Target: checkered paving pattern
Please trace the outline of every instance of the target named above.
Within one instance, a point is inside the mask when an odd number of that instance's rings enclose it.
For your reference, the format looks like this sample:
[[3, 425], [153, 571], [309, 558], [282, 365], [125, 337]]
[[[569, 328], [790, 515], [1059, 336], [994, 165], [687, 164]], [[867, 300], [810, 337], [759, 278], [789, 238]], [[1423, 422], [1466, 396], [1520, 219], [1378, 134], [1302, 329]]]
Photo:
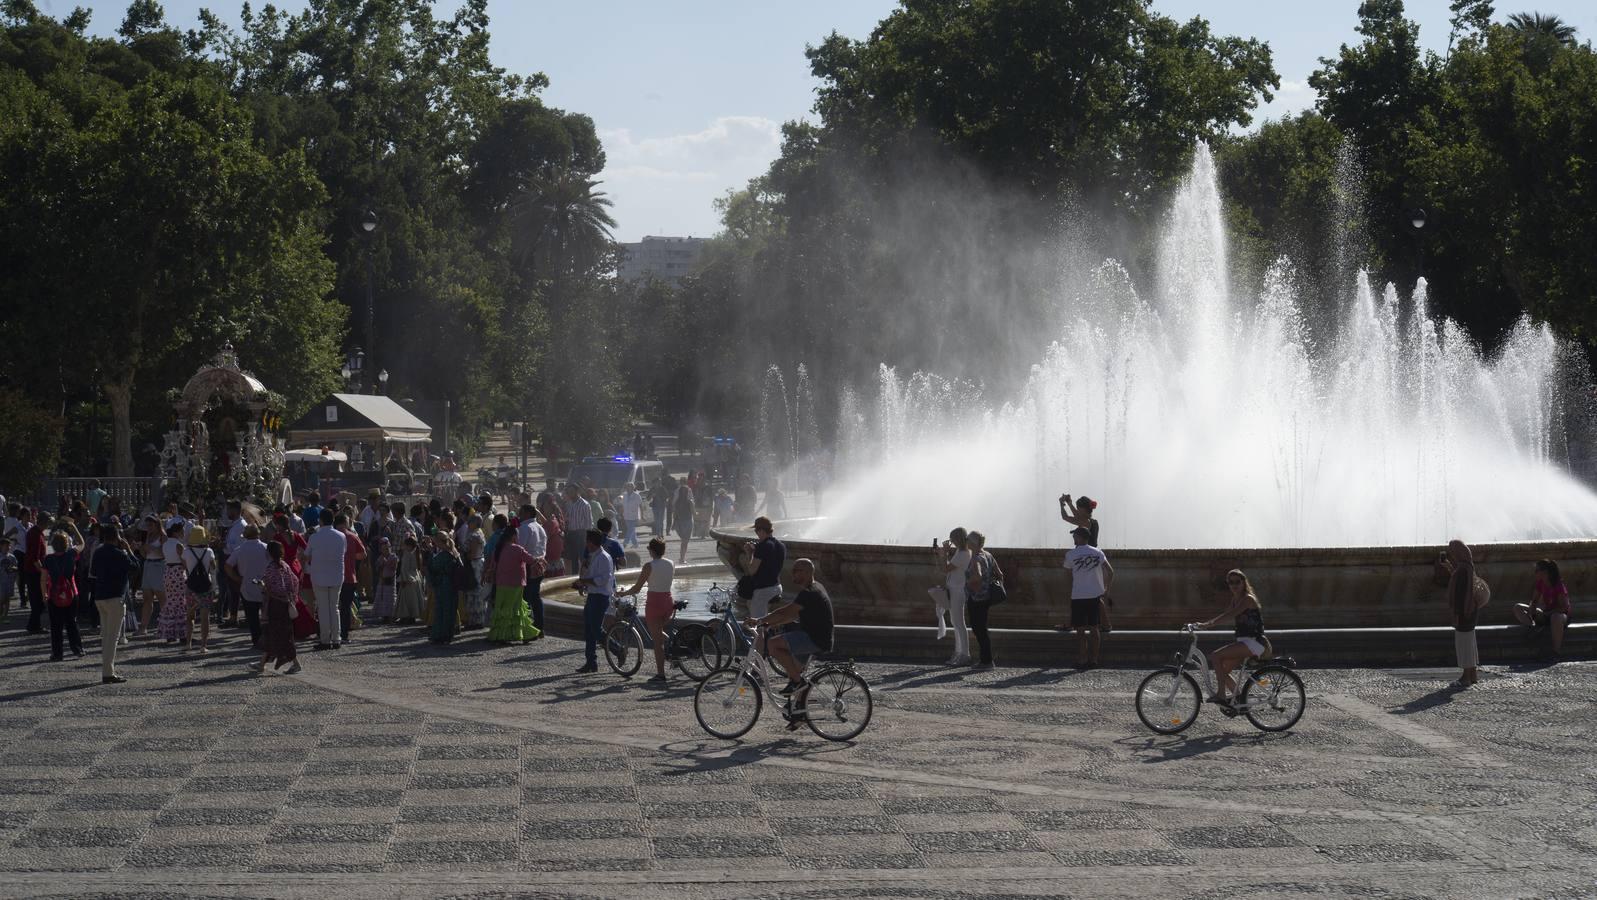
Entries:
[[[1374, 728], [1351, 703], [1317, 702], [1295, 734], [1269, 737], [1206, 713], [1190, 736], [1155, 739], [1127, 719], [1129, 672], [1012, 671], [967, 675], [907, 666], [864, 666], [877, 696], [877, 717], [861, 742], [840, 746], [782, 732], [772, 711], [736, 752], [693, 727], [689, 685], [656, 691], [609, 676], [575, 679], [576, 646], [555, 639], [517, 647], [428, 647], [414, 631], [366, 632], [346, 652], [305, 655], [306, 676], [250, 676], [234, 636], [205, 659], [145, 645], [128, 654], [129, 685], [100, 687], [91, 661], [50, 665], [24, 657], [32, 639], [0, 631], [0, 873], [1, 896], [92, 896], [96, 874], [134, 882], [102, 896], [279, 896], [228, 879], [375, 896], [986, 896], [997, 878], [1019, 896], [1047, 896], [1054, 886], [1093, 886], [1055, 894], [1146, 893], [1174, 883], [1199, 897], [1221, 884], [1270, 896], [1296, 873], [1314, 873], [1300, 893], [1361, 891], [1376, 896], [1454, 896], [1471, 885], [1510, 888], [1529, 876], [1551, 893], [1592, 883], [1597, 838], [1589, 761], [1562, 755], [1528, 779], [1507, 762], [1532, 748], [1565, 750], [1580, 742], [1578, 725], [1539, 716], [1509, 744], [1482, 738], [1501, 727], [1499, 704], [1466, 698], [1451, 713], [1439, 703], [1409, 712], [1418, 724]], [[1326, 673], [1325, 680], [1374, 700], [1395, 689], [1391, 675]], [[549, 882], [524, 891], [466, 884], [450, 895], [427, 879], [445, 876]], [[1446, 760], [1448, 744], [1474, 747], [1480, 759], [1462, 768]], [[1559, 711], [1590, 717], [1557, 698]]]

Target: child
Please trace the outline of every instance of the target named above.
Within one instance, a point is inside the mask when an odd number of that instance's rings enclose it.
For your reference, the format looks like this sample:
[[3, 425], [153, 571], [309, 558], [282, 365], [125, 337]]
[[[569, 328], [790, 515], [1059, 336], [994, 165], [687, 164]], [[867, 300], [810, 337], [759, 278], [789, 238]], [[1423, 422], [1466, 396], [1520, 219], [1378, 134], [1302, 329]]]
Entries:
[[8, 618], [13, 594], [17, 580], [18, 566], [17, 560], [12, 551], [12, 541], [8, 538], [0, 538], [0, 621]]
[[383, 537], [378, 539], [377, 562], [377, 585], [372, 606], [372, 617], [387, 622], [393, 617], [396, 604], [396, 576], [400, 559], [392, 552], [392, 546], [388, 538]]
[[421, 558], [417, 538], [408, 534], [404, 539], [402, 553], [399, 560], [398, 591], [394, 615], [397, 621], [403, 624], [414, 624], [422, 614]]

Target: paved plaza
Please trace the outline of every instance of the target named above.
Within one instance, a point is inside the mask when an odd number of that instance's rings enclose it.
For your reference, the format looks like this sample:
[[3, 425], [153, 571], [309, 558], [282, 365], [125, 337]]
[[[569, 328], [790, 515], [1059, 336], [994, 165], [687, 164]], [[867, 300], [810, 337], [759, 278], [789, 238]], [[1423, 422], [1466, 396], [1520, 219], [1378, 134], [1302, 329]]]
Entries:
[[771, 709], [741, 744], [709, 740], [693, 722], [690, 681], [656, 689], [611, 675], [573, 676], [581, 646], [558, 638], [501, 648], [471, 638], [442, 649], [426, 643], [419, 629], [373, 628], [339, 652], [305, 653], [300, 676], [246, 674], [247, 641], [233, 631], [204, 658], [139, 641], [126, 656], [127, 685], [100, 686], [94, 637], [83, 660], [49, 664], [43, 638], [23, 635], [15, 614], [0, 631], [0, 897], [710, 898], [1207, 897], [1597, 897], [1597, 754], [1592, 753], [1594, 663], [1488, 670], [1479, 688], [1454, 694], [1443, 670], [1306, 670], [1311, 706], [1294, 733], [1267, 736], [1207, 708], [1189, 734], [1163, 739], [1144, 731], [1131, 708], [1137, 670], [1004, 669], [982, 672], [883, 663], [862, 666], [876, 693], [876, 718], [855, 745], [827, 745], [806, 730], [789, 735]]

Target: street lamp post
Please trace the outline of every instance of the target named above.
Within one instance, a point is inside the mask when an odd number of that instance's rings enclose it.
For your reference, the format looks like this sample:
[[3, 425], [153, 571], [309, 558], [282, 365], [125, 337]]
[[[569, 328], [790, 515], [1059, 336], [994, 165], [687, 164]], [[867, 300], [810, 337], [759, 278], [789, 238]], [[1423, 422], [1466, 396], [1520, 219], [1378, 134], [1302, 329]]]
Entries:
[[1425, 209], [1416, 206], [1406, 213], [1406, 223], [1414, 239], [1416, 248], [1416, 281], [1425, 276], [1423, 232], [1427, 225], [1429, 217]]
[[374, 256], [375, 232], [378, 226], [378, 217], [373, 209], [368, 208], [364, 211], [360, 224], [361, 229], [367, 238], [366, 257], [367, 278], [366, 283], [366, 346], [371, 353], [375, 364], [374, 303]]
[[386, 388], [389, 378], [389, 372], [385, 369], [381, 369], [377, 377], [377, 380], [379, 384], [379, 393], [386, 394]]

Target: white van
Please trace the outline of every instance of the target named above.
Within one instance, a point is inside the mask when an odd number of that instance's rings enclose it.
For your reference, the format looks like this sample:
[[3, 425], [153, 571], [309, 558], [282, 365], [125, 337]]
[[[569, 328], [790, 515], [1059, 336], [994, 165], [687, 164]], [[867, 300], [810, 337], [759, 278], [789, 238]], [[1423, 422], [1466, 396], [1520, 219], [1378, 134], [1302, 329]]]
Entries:
[[643, 483], [646, 488], [652, 488], [665, 474], [664, 466], [659, 460], [635, 460], [628, 455], [586, 457], [571, 466], [566, 478], [566, 483], [590, 484], [596, 489], [612, 490], [623, 489], [628, 484]]

